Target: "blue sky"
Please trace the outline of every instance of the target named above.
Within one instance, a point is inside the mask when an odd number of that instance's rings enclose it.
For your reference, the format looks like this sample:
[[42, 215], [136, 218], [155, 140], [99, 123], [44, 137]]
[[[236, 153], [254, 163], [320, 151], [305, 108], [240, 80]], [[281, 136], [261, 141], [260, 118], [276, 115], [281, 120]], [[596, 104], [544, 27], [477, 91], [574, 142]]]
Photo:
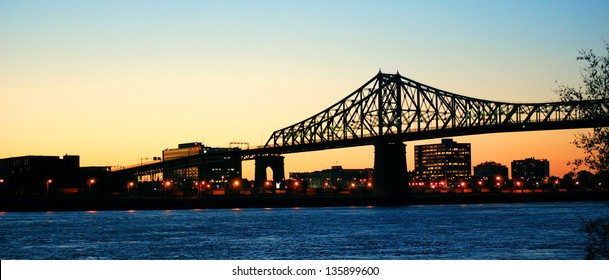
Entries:
[[[295, 123], [324, 109], [356, 89], [378, 71], [395, 72], [429, 85], [464, 95], [494, 100], [518, 102], [540, 102], [557, 100], [556, 84], [578, 85], [583, 64], [575, 60], [578, 48], [592, 49], [602, 55], [604, 43], [609, 37], [609, 1], [14, 1], [0, 0], [0, 123], [6, 132], [0, 140], [0, 158], [30, 154], [79, 154], [84, 165], [126, 165], [138, 162], [139, 157], [159, 156], [162, 149], [173, 147], [182, 142], [202, 141], [211, 146], [227, 146], [229, 141], [247, 141], [255, 145], [265, 142], [272, 131]], [[455, 140], [474, 144], [473, 164], [493, 159], [509, 166], [511, 160], [532, 156], [549, 159], [555, 175], [563, 175], [566, 161], [579, 154], [570, 143], [578, 130], [552, 132], [466, 137]], [[372, 151], [369, 147], [352, 150], [290, 155], [286, 164], [287, 171], [302, 171], [326, 168], [337, 163], [354, 168], [371, 167]], [[511, 155], [497, 155], [490, 144], [499, 141], [515, 146]], [[551, 139], [552, 143], [540, 143], [540, 138]], [[555, 149], [565, 151], [562, 156], [555, 155]]]

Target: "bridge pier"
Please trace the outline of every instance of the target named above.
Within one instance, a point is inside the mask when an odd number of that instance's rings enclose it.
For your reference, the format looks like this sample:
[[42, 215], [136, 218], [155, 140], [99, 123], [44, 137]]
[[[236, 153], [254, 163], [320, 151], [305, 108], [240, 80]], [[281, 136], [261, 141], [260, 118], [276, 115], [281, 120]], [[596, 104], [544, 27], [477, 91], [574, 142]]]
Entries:
[[[258, 194], [261, 189], [264, 189], [264, 184], [267, 179], [266, 171], [269, 166], [273, 172], [273, 183], [282, 182], [285, 177], [284, 162], [284, 157], [277, 155], [267, 155], [263, 156], [255, 156], [255, 164], [254, 193]], [[275, 186], [271, 186], [274, 192], [276, 188]]]
[[395, 200], [401, 197], [408, 186], [408, 179], [406, 161], [406, 145], [401, 142], [394, 143], [380, 142], [375, 144], [375, 151], [374, 166], [373, 181], [374, 185], [373, 192], [374, 196], [382, 197], [391, 200]]

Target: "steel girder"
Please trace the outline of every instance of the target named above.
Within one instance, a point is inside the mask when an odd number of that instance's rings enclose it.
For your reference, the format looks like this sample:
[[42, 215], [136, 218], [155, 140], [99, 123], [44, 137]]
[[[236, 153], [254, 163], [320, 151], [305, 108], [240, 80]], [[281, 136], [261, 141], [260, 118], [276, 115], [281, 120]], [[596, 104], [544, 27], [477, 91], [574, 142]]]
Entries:
[[380, 73], [352, 93], [332, 106], [309, 118], [291, 126], [275, 131], [266, 143], [264, 149], [280, 153], [298, 152], [350, 146], [368, 145], [380, 141], [402, 141], [426, 139], [441, 137], [498, 132], [558, 129], [609, 126], [609, 99], [544, 103], [508, 103], [472, 98], [440, 90], [417, 82], [397, 74]]

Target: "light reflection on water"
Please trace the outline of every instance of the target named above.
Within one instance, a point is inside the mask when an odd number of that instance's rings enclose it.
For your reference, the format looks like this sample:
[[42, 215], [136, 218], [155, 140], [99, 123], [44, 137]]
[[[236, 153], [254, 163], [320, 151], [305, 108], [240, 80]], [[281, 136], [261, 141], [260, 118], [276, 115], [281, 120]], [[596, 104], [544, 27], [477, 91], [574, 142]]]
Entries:
[[0, 259], [283, 259], [583, 259], [585, 238], [580, 231], [582, 220], [609, 216], [608, 203], [590, 202], [560, 203], [434, 205], [399, 207], [281, 208], [247, 209], [208, 209], [149, 211], [109, 211], [20, 213], [10, 212], [0, 214]]

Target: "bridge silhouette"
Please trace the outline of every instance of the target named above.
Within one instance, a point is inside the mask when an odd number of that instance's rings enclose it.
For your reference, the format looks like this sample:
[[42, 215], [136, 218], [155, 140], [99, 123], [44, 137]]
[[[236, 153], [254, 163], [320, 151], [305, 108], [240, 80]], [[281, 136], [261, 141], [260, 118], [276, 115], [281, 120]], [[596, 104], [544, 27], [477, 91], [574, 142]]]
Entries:
[[509, 103], [473, 98], [437, 89], [396, 74], [380, 72], [352, 93], [328, 108], [296, 124], [274, 131], [264, 146], [244, 150], [233, 149], [213, 154], [203, 154], [121, 170], [135, 174], [142, 174], [203, 165], [207, 158], [223, 156], [238, 157], [242, 160], [256, 160], [255, 187], [260, 188], [266, 179], [266, 169], [270, 167], [273, 171], [273, 181], [284, 180], [283, 154], [349, 147], [374, 145], [375, 151], [373, 184], [375, 196], [397, 197], [407, 185], [405, 142], [409, 141], [466, 135], [509, 132], [601, 127], [609, 126], [609, 99], [569, 101], [542, 103]]

